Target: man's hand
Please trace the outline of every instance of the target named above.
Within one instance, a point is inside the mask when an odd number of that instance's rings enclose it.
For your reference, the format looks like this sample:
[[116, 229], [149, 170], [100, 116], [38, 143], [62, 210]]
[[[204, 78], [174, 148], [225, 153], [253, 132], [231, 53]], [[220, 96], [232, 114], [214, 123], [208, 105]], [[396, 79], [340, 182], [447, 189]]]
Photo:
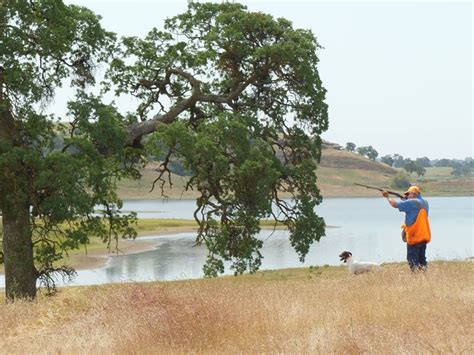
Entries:
[[393, 208], [397, 208], [398, 207], [398, 203], [393, 199], [389, 198], [389, 193], [386, 191], [382, 191], [382, 193], [383, 197], [387, 198], [387, 200], [389, 203]]

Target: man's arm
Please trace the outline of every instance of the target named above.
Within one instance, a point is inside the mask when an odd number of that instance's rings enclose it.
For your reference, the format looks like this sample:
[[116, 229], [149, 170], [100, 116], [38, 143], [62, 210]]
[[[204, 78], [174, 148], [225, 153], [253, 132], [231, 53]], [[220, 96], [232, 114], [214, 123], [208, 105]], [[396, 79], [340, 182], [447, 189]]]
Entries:
[[394, 208], [398, 208], [398, 205], [397, 201], [394, 200], [389, 197], [389, 193], [387, 191], [383, 191], [382, 194], [387, 200], [392, 207]]

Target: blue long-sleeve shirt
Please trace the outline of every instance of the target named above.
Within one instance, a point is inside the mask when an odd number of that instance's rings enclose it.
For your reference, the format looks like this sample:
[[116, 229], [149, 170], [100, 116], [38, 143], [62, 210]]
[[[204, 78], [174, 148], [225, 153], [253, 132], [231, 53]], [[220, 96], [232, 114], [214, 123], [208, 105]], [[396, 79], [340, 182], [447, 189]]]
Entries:
[[429, 205], [427, 201], [423, 199], [420, 194], [417, 198], [413, 199], [406, 199], [408, 200], [397, 202], [397, 206], [400, 212], [406, 212], [405, 221], [405, 226], [409, 226], [415, 223], [416, 219], [421, 208], [424, 208], [429, 215]]

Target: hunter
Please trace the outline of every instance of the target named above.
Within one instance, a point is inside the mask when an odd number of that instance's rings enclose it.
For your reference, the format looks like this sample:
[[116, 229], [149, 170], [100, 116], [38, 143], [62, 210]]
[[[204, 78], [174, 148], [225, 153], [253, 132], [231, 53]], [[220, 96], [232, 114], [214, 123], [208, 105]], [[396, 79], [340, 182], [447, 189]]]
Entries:
[[382, 194], [388, 201], [391, 206], [405, 213], [405, 224], [402, 225], [402, 240], [407, 243], [407, 260], [411, 270], [416, 271], [427, 271], [426, 249], [427, 243], [431, 242], [431, 231], [428, 217], [429, 211], [429, 205], [427, 201], [422, 198], [420, 190], [418, 186], [411, 186], [404, 194], [406, 200], [396, 201], [389, 197], [389, 193], [383, 190]]

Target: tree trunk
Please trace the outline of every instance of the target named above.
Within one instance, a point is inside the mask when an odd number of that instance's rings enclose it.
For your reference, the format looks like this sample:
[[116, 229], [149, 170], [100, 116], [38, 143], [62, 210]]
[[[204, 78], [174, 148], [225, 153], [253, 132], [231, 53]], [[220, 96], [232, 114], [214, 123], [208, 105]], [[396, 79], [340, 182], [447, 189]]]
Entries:
[[12, 301], [16, 299], [34, 299], [36, 295], [36, 281], [37, 277], [33, 259], [33, 253], [32, 236], [29, 216], [30, 212], [28, 203], [19, 199], [11, 202], [10, 208], [4, 208], [2, 221], [3, 227], [3, 246], [4, 258], [5, 280], [5, 286], [7, 301]]
[[[30, 221], [30, 207], [27, 196], [22, 189], [24, 177], [17, 175], [13, 169], [2, 167], [7, 170], [0, 172], [3, 176], [9, 176], [8, 180], [3, 178], [3, 185], [0, 194], [0, 209], [2, 213], [3, 237], [3, 249], [5, 280], [5, 290], [7, 301], [12, 301], [16, 299], [34, 299], [36, 295], [36, 287], [37, 273], [34, 266], [33, 255], [32, 235]], [[9, 108], [9, 104], [4, 98], [4, 68], [0, 65], [0, 140], [6, 141], [16, 147], [21, 140], [19, 132], [15, 128], [15, 120]]]

